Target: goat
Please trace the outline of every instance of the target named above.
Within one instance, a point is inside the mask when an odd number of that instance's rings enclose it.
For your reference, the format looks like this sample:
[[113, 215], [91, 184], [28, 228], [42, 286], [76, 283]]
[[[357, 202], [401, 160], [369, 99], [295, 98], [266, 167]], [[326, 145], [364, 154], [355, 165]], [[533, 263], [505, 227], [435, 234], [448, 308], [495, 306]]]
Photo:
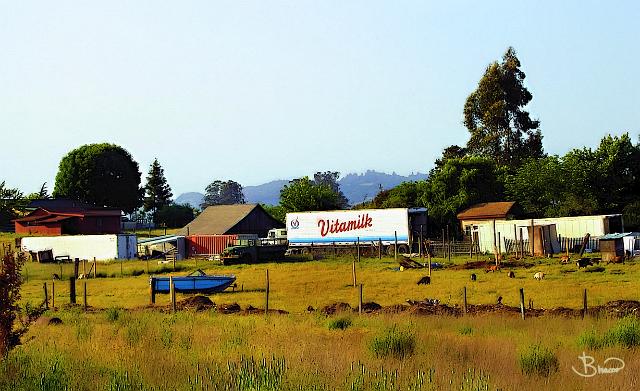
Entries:
[[476, 281], [477, 279], [477, 277], [475, 273], [474, 273], [472, 274], [471, 275], [471, 281]]
[[541, 272], [538, 272], [534, 274], [534, 279], [539, 280], [543, 280], [545, 276], [545, 273]]
[[593, 262], [588, 258], [581, 258], [576, 261], [576, 266], [577, 264], [578, 268], [585, 268], [588, 266], [593, 266]]
[[515, 278], [515, 273], [513, 271], [509, 271], [508, 276], [510, 278]]
[[488, 274], [488, 272], [493, 272], [501, 270], [499, 265], [493, 265], [489, 267], [485, 270]]

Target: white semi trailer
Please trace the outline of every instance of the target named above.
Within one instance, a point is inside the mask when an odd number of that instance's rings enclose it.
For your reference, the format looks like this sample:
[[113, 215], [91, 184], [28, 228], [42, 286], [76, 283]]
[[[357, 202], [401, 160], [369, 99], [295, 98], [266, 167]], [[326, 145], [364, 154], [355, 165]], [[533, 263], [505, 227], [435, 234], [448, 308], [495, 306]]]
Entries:
[[406, 253], [412, 251], [419, 241], [419, 235], [422, 230], [426, 235], [426, 225], [427, 221], [425, 208], [394, 208], [386, 209], [349, 210], [288, 213], [286, 217], [287, 237], [291, 252], [306, 252], [310, 249], [329, 246], [352, 246], [359, 242], [361, 246], [377, 246], [382, 245], [387, 253], [393, 253], [397, 242], [399, 253]]

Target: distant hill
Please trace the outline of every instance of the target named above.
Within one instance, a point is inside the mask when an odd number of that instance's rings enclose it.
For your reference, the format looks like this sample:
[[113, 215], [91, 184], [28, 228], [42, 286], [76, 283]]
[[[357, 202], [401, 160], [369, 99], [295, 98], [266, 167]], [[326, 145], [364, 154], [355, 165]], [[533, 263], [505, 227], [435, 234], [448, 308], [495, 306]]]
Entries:
[[195, 208], [199, 208], [204, 198], [204, 194], [197, 192], [187, 192], [189, 193], [184, 193], [177, 197], [174, 202], [177, 204], [188, 204]]
[[[417, 173], [404, 176], [393, 173], [390, 174], [369, 170], [362, 174], [350, 173], [339, 180], [339, 184], [341, 189], [351, 204], [355, 204], [360, 203], [366, 200], [371, 200], [379, 192], [381, 188], [384, 190], [393, 188], [403, 182], [422, 180], [427, 178], [427, 174]], [[243, 188], [245, 197], [247, 203], [261, 203], [275, 205], [279, 203], [279, 199], [280, 191], [284, 185], [288, 184], [290, 180], [275, 180], [267, 183], [255, 186], [247, 186]], [[204, 196], [205, 195], [195, 192], [181, 194], [175, 201], [178, 204], [186, 203], [198, 208]]]

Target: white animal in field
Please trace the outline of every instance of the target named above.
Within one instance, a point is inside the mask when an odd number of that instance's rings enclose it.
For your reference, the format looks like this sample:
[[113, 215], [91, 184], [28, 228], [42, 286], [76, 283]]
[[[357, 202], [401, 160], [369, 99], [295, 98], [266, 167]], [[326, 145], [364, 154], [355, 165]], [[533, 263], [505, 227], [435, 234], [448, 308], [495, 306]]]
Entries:
[[538, 272], [534, 274], [534, 279], [539, 280], [543, 280], [545, 276], [545, 273], [541, 272]]

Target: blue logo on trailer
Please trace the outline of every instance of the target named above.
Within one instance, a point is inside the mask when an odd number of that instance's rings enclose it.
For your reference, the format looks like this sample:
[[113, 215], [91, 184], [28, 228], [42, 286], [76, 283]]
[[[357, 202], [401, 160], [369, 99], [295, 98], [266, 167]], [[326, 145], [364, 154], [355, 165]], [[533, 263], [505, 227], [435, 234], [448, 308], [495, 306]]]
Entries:
[[299, 221], [297, 217], [295, 220], [291, 220], [290, 224], [290, 228], [293, 229], [298, 229], [299, 227]]

